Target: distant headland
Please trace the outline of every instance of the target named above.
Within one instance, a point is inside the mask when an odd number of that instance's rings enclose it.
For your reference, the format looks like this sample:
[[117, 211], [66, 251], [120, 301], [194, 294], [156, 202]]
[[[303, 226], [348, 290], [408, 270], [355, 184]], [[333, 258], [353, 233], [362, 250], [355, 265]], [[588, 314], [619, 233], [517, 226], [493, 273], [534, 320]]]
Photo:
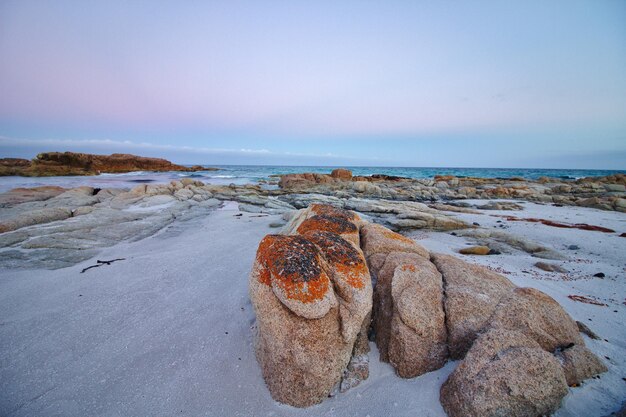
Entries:
[[214, 168], [197, 165], [190, 167], [174, 164], [166, 159], [136, 156], [131, 154], [120, 154], [102, 155], [68, 152], [47, 152], [38, 154], [34, 159], [30, 160], [18, 158], [6, 158], [0, 159], [0, 176], [19, 176], [38, 177], [49, 176], [98, 175], [102, 173], [124, 173], [138, 171], [154, 171], [158, 172], [173, 171], [181, 171], [188, 172], [218, 170]]

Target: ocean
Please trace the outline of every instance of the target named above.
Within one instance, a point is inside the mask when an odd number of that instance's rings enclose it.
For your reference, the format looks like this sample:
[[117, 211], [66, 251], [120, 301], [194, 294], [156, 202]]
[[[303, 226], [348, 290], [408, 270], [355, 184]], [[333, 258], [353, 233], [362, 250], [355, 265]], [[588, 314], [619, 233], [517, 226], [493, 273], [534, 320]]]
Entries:
[[[134, 172], [122, 174], [102, 174], [98, 176], [36, 177], [0, 177], [0, 192], [4, 192], [17, 187], [32, 187], [46, 185], [55, 185], [70, 188], [84, 185], [100, 188], [114, 187], [121, 188], [130, 188], [142, 183], [166, 183], [173, 180], [187, 177], [214, 184], [255, 184], [263, 180], [267, 181], [273, 175], [308, 172], [323, 173], [330, 173], [335, 167], [305, 166], [269, 166], [211, 165], [205, 165], [219, 168], [219, 171], [200, 171], [192, 173], [174, 172]], [[574, 179], [590, 176], [603, 176], [619, 173], [626, 173], [624, 170], [544, 169], [494, 168], [429, 168], [407, 167], [348, 167], [355, 175], [366, 176], [374, 174], [382, 174], [414, 178], [431, 178], [437, 175], [453, 175], [459, 177], [474, 177], [497, 178], [523, 177], [529, 179], [535, 179], [544, 176], [566, 179]]]

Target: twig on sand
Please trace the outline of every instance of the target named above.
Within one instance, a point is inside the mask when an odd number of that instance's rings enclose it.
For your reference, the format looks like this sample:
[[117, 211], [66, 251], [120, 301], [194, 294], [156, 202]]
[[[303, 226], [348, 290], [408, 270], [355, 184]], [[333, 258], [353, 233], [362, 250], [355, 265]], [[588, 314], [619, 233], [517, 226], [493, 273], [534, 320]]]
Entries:
[[105, 261], [97, 260], [97, 264], [85, 268], [79, 273], [83, 273], [89, 269], [99, 267], [105, 265], [109, 265], [114, 262], [124, 260], [127, 258], [117, 258], [119, 259], [114, 259], [109, 261]]
[[572, 299], [572, 300], [584, 303], [589, 304], [600, 306], [608, 307], [608, 305], [592, 299], [591, 298], [579, 295], [568, 295], [568, 298]]

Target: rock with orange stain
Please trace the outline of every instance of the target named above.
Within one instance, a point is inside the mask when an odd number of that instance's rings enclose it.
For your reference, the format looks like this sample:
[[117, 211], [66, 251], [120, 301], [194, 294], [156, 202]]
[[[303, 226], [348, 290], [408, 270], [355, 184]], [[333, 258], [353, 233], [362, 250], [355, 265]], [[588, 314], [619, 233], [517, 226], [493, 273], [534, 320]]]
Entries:
[[357, 214], [351, 211], [335, 207], [331, 205], [327, 204], [319, 204], [315, 203], [310, 205], [310, 211], [315, 215], [323, 215], [342, 218], [351, 222], [357, 222], [361, 219]]
[[341, 380], [353, 354], [362, 354], [362, 339], [366, 338], [371, 309], [372, 289], [371, 282], [364, 258], [359, 249], [335, 233], [322, 230], [309, 230], [303, 235], [268, 235], [260, 243], [250, 279], [250, 294], [257, 318], [256, 353], [264, 378], [272, 396], [275, 400], [298, 407], [305, 407], [321, 402]]
[[329, 277], [323, 268], [319, 253], [315, 245], [303, 237], [299, 236], [268, 235], [261, 242], [258, 249], [255, 266], [258, 270], [259, 282], [272, 288], [274, 295], [292, 312], [306, 319], [316, 319], [325, 316], [332, 306], [336, 305], [336, 300]]
[[[340, 306], [340, 315], [342, 326], [342, 334], [346, 342], [354, 341], [361, 330], [364, 322], [372, 307], [372, 285], [370, 275], [362, 252], [336, 233], [325, 231], [309, 231], [302, 235], [318, 247], [327, 266]], [[367, 338], [367, 330], [360, 335]]]
[[352, 178], [352, 172], [349, 170], [341, 168], [340, 168], [333, 170], [331, 173], [331, 177], [339, 180], [346, 181], [350, 181]]
[[352, 243], [358, 248], [360, 248], [359, 229], [363, 222], [358, 215], [353, 212], [339, 208], [326, 204], [312, 204], [307, 208], [301, 210], [294, 215], [283, 230], [283, 234], [304, 234], [311, 231], [326, 231], [335, 233]]

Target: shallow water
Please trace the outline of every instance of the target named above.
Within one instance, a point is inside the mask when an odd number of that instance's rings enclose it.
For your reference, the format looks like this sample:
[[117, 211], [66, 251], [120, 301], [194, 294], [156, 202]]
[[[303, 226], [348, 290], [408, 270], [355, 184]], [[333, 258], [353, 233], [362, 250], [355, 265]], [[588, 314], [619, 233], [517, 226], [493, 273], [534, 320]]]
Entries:
[[[174, 179], [187, 178], [193, 178], [210, 184], [244, 184], [257, 183], [262, 180], [268, 180], [273, 175], [308, 172], [323, 173], [330, 173], [335, 167], [303, 166], [266, 166], [216, 165], [219, 171], [200, 171], [192, 173], [184, 172], [155, 172], [141, 171], [122, 174], [103, 174], [95, 176], [40, 177], [36, 178], [24, 177], [0, 177], [0, 192], [4, 192], [17, 187], [32, 187], [46, 185], [56, 185], [69, 188], [84, 185], [100, 188], [130, 188], [142, 183], [166, 183]], [[469, 168], [430, 168], [400, 167], [349, 167], [354, 175], [366, 176], [374, 174], [381, 174], [415, 178], [431, 178], [437, 175], [453, 175], [459, 177], [471, 177], [499, 178], [522, 177], [529, 179], [536, 179], [542, 176], [546, 176], [567, 179], [574, 179], [589, 176], [605, 176], [626, 171], [601, 170], [543, 169]]]

